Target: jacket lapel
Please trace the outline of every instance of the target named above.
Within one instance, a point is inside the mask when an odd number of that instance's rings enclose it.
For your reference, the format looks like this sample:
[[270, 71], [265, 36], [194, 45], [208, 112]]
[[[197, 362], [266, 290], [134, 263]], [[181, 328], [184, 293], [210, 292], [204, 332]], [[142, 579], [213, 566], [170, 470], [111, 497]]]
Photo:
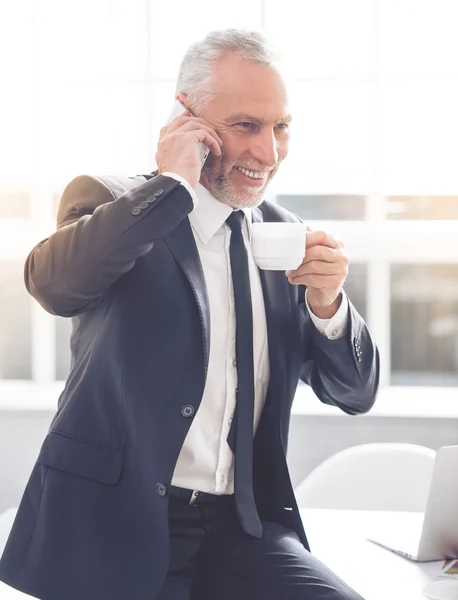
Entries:
[[210, 311], [208, 295], [205, 279], [200, 259], [191, 226], [188, 218], [184, 218], [180, 223], [168, 236], [164, 238], [164, 241], [177, 261], [191, 285], [198, 308], [200, 316], [202, 331], [204, 349], [205, 371], [205, 378], [207, 374], [209, 358], [210, 340]]
[[[271, 367], [270, 388], [272, 398], [284, 399], [284, 380], [286, 373], [286, 364], [287, 346], [292, 318], [292, 307], [287, 280], [283, 271], [271, 271], [259, 269], [265, 305], [269, 350], [269, 359]], [[180, 223], [164, 240], [166, 244], [182, 269], [192, 288], [199, 312], [201, 321], [204, 348], [205, 368], [205, 376], [207, 376], [210, 344], [210, 311], [207, 288], [203, 271], [196, 244], [188, 218], [184, 218]], [[264, 222], [263, 215], [258, 207], [252, 209], [252, 222]], [[282, 401], [276, 408], [281, 409]]]

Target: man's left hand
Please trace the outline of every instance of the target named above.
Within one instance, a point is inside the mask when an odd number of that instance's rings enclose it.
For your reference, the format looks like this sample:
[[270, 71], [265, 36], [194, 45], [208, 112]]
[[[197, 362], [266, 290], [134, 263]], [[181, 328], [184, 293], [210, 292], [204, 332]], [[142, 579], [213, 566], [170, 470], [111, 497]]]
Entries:
[[345, 253], [343, 243], [322, 231], [313, 231], [307, 225], [306, 254], [302, 263], [297, 269], [285, 272], [289, 282], [296, 285], [302, 284], [307, 286], [307, 300], [314, 313], [319, 317], [325, 318], [324, 312], [328, 313], [326, 317], [333, 316], [340, 305], [340, 296], [343, 285], [348, 273], [349, 258]]

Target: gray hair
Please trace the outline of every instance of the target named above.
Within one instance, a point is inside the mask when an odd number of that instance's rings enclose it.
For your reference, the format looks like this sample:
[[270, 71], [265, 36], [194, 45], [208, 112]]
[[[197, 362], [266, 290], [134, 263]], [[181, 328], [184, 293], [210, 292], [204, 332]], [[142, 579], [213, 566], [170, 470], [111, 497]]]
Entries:
[[209, 32], [203, 39], [196, 42], [189, 47], [181, 63], [176, 88], [176, 94], [183, 93], [187, 95], [189, 104], [196, 116], [200, 116], [211, 98], [212, 90], [212, 75], [213, 67], [219, 57], [226, 53], [233, 53], [250, 62], [268, 67], [275, 68], [281, 58], [279, 53], [265, 37], [261, 32], [238, 29], [227, 29]]

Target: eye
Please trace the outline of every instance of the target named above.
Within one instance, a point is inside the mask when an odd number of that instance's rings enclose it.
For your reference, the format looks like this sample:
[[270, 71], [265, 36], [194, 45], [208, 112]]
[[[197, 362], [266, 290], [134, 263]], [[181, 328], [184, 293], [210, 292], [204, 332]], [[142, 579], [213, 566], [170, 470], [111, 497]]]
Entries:
[[251, 122], [242, 122], [237, 125], [239, 125], [244, 128], [247, 129], [255, 130], [257, 126], [255, 123]]
[[283, 130], [287, 130], [289, 128], [289, 124], [287, 123], [278, 123], [276, 127]]

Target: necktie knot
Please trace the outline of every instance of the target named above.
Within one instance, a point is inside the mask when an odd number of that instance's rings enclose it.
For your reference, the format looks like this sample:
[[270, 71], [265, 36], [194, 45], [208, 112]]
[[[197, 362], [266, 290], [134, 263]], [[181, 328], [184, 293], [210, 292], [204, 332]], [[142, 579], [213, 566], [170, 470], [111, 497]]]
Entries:
[[241, 232], [242, 224], [244, 219], [244, 215], [243, 211], [239, 210], [234, 210], [231, 214], [227, 219], [226, 222], [233, 232]]

